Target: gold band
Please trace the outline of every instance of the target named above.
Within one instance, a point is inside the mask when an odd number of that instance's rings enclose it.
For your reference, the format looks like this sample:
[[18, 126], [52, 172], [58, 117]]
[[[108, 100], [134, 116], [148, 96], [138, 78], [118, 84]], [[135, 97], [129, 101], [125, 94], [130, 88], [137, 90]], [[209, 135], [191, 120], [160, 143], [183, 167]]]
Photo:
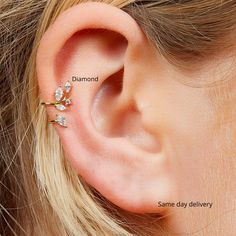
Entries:
[[56, 105], [62, 103], [60, 102], [41, 102], [41, 105]]

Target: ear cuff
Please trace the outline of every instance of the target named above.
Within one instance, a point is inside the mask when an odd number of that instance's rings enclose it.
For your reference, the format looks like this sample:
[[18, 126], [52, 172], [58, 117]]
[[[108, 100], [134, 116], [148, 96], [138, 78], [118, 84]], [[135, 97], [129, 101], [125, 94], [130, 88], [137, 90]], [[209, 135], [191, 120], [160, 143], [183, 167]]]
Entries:
[[[67, 81], [64, 86], [64, 88], [61, 87], [63, 86], [60, 86], [55, 90], [54, 95], [56, 101], [52, 102], [42, 102], [41, 105], [46, 105], [53, 106], [59, 111], [65, 111], [72, 103], [72, 99], [68, 97], [72, 89], [72, 84], [68, 81]], [[60, 126], [67, 127], [66, 117], [56, 114], [56, 119], [50, 121], [50, 123], [56, 123], [60, 125]]]

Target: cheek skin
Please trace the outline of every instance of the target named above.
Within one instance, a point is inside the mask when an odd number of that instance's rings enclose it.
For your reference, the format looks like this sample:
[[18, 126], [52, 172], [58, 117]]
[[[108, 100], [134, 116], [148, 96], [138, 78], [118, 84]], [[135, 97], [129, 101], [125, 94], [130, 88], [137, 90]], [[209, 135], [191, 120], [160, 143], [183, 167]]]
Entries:
[[[179, 192], [177, 201], [181, 201], [188, 202], [192, 201], [213, 202], [214, 208], [210, 210], [197, 208], [187, 209], [177, 209], [178, 213], [175, 221], [183, 224], [184, 220], [193, 219], [188, 225], [187, 232], [192, 232], [206, 226], [213, 219], [222, 213], [222, 208], [217, 206], [224, 206], [223, 209], [231, 207], [225, 204], [226, 189], [222, 188], [222, 178], [227, 180], [225, 167], [222, 163], [222, 152], [219, 143], [223, 144], [225, 141], [225, 132], [215, 134], [216, 115], [209, 97], [208, 91], [204, 88], [192, 88], [178, 82], [177, 79], [165, 79], [167, 80], [156, 81], [155, 92], [152, 86], [146, 84], [140, 94], [146, 106], [143, 111], [143, 123], [146, 130], [153, 133], [153, 135], [159, 138], [161, 142], [161, 147], [172, 163], [172, 169]], [[174, 227], [178, 229], [178, 223]]]
[[[143, 121], [144, 125], [148, 126], [148, 130], [152, 130], [155, 135], [160, 137], [162, 149], [170, 159], [173, 164], [173, 170], [175, 170], [177, 182], [181, 185], [180, 188], [184, 188], [193, 189], [191, 198], [198, 196], [195, 196], [201, 192], [192, 187], [198, 185], [202, 182], [200, 178], [202, 177], [203, 170], [207, 168], [207, 164], [209, 160], [209, 155], [214, 155], [214, 149], [208, 144], [212, 141], [211, 132], [211, 125], [213, 116], [209, 101], [203, 89], [191, 88], [174, 81], [169, 81], [166, 84], [158, 85], [158, 93], [151, 94], [149, 89], [148, 95], [153, 97], [149, 101], [153, 102], [144, 114]], [[191, 176], [194, 170], [194, 178], [191, 178], [191, 182], [186, 176]], [[181, 191], [181, 197], [184, 197]], [[189, 191], [187, 196], [190, 196]], [[196, 190], [195, 194], [193, 192]]]

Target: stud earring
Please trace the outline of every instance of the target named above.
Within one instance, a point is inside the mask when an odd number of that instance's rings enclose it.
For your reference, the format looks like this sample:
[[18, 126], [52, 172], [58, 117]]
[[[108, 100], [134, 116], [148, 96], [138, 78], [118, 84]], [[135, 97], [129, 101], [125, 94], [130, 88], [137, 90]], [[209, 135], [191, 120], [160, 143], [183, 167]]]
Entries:
[[[68, 106], [72, 104], [72, 99], [67, 96], [70, 94], [72, 88], [72, 84], [68, 81], [67, 81], [64, 86], [64, 90], [61, 85], [55, 90], [54, 95], [54, 96], [56, 100], [55, 102], [42, 102], [41, 105], [53, 105], [57, 110], [62, 111], [66, 110]], [[60, 126], [67, 127], [66, 117], [56, 114], [56, 119], [50, 121], [50, 123], [56, 123], [60, 125]]]

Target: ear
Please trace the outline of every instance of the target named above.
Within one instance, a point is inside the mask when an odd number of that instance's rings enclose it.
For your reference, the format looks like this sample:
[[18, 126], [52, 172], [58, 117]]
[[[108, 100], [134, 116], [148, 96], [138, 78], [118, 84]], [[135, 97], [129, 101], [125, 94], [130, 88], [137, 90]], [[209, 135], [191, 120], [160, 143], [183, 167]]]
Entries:
[[[153, 76], [156, 71], [157, 62], [160, 57], [147, 40], [144, 34], [136, 22], [128, 14], [117, 8], [106, 4], [93, 2], [80, 4], [67, 10], [59, 16], [47, 31], [41, 40], [37, 55], [37, 68], [38, 82], [42, 100], [47, 101], [55, 101], [54, 92], [57, 87], [69, 80], [73, 85], [71, 94], [72, 102], [71, 106], [65, 111], [57, 111], [54, 106], [46, 106], [50, 119], [55, 119], [57, 113], [66, 117], [68, 128], [54, 124], [59, 136], [67, 157], [71, 162], [78, 174], [82, 176], [89, 184], [95, 188], [105, 197], [118, 206], [129, 211], [142, 213], [147, 212], [159, 213], [164, 209], [158, 206], [158, 201], [169, 201], [174, 197], [173, 186], [169, 161], [162, 148], [160, 135], [153, 132], [149, 117], [145, 112], [149, 106], [149, 102], [145, 97], [148, 90], [152, 89], [156, 80]], [[99, 80], [87, 81], [92, 77]], [[82, 82], [78, 80], [84, 78]]]

